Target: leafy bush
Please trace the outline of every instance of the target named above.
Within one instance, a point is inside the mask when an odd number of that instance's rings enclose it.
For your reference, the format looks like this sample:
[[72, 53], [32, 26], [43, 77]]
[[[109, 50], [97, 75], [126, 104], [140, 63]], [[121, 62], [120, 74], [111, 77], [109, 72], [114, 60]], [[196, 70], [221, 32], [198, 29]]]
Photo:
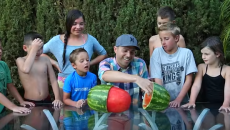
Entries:
[[221, 37], [223, 41], [223, 43], [225, 55], [227, 59], [228, 62], [230, 59], [229, 60], [230, 52], [229, 46], [230, 44], [230, 2], [229, 0], [225, 0], [222, 4], [221, 9], [220, 19], [222, 27], [222, 30]]
[[[214, 35], [219, 35], [221, 30], [221, 25], [219, 20], [221, 1], [217, 0], [160, 0], [162, 1], [154, 0], [125, 0], [121, 1], [109, 0], [102, 0], [98, 1], [92, 0], [70, 0], [66, 1], [60, 0], [28, 0], [24, 1], [16, 0], [0, 0], [0, 7], [2, 11], [0, 14], [0, 37], [4, 40], [2, 40], [4, 51], [3, 56], [3, 60], [6, 61], [10, 68], [12, 73], [13, 80], [17, 87], [21, 88], [16, 66], [15, 61], [17, 57], [25, 55], [22, 49], [23, 35], [30, 31], [36, 31], [44, 36], [46, 42], [55, 35], [65, 32], [65, 17], [67, 12], [71, 9], [79, 9], [84, 13], [86, 22], [86, 32], [96, 37], [101, 44], [107, 51], [109, 56], [114, 56], [113, 47], [118, 36], [125, 33], [133, 34], [137, 39], [141, 48], [137, 55], [145, 60], [148, 65], [149, 63], [149, 56], [148, 41], [151, 36], [156, 34], [155, 28], [156, 26], [156, 11], [162, 6], [169, 5], [174, 8], [178, 18], [176, 20], [178, 25], [181, 29], [186, 42], [187, 47], [193, 51], [197, 64], [201, 62], [200, 55], [199, 45], [206, 37]], [[97, 66], [93, 66], [91, 71], [96, 73], [98, 68]]]

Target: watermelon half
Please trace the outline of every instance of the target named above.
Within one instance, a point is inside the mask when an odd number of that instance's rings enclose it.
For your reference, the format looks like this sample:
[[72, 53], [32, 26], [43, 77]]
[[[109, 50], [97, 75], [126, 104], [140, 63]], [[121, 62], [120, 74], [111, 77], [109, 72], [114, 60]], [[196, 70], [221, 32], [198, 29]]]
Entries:
[[122, 89], [115, 87], [111, 85], [98, 85], [90, 89], [89, 93], [87, 97], [87, 102], [90, 108], [97, 111], [106, 112], [112, 112], [117, 113], [125, 111], [129, 109], [131, 102], [131, 98], [128, 92], [127, 92]]
[[150, 95], [144, 94], [143, 105], [142, 103], [143, 109], [150, 110], [161, 111], [167, 108], [169, 104], [170, 98], [170, 96], [168, 92], [165, 88], [158, 84], [154, 83], [153, 86], [153, 91]]

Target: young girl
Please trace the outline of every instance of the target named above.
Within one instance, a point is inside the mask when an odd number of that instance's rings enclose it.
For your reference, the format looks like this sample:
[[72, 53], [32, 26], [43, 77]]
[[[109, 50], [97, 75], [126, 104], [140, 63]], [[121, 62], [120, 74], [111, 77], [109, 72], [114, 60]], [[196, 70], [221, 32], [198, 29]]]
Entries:
[[71, 64], [75, 70], [75, 71], [66, 78], [63, 89], [63, 100], [66, 105], [75, 106], [73, 107], [80, 108], [86, 104], [86, 101], [89, 90], [97, 84], [97, 79], [96, 75], [90, 72], [89, 71], [90, 64], [89, 62], [89, 58], [88, 54], [86, 50], [82, 48], [80, 48], [71, 52], [69, 60], [70, 60]]
[[[55, 61], [51, 59], [51, 62], [53, 66], [59, 70], [58, 79], [58, 83], [60, 88], [61, 96], [62, 99], [62, 90], [64, 83], [66, 77], [73, 72], [74, 72], [74, 70], [69, 60], [69, 56], [72, 51], [78, 48], [84, 48], [87, 52], [89, 57], [90, 65], [94, 65], [97, 64], [105, 58], [107, 57], [107, 53], [105, 49], [99, 43], [96, 38], [89, 34], [85, 34], [84, 32], [85, 26], [85, 20], [84, 16], [82, 12], [78, 10], [72, 10], [68, 12], [66, 19], [66, 33], [64, 34], [59, 35], [55, 36], [46, 43], [43, 48], [43, 53], [51, 53], [54, 55], [58, 62]], [[98, 56], [91, 60], [92, 55], [96, 52]], [[42, 55], [46, 56], [48, 55], [44, 54]]]
[[230, 102], [230, 67], [226, 65], [224, 65], [224, 56], [223, 47], [222, 43], [218, 37], [213, 36], [208, 38], [202, 43], [202, 47], [201, 51], [202, 55], [202, 59], [204, 60], [204, 63], [198, 65], [198, 72], [196, 75], [196, 77], [192, 87], [190, 100], [189, 103], [181, 106], [190, 108], [191, 107], [195, 108], [195, 102], [198, 94], [202, 85], [203, 89], [204, 87], [204, 96], [205, 100], [211, 103], [223, 103], [219, 110], [221, 110], [230, 111], [230, 106], [229, 108]]

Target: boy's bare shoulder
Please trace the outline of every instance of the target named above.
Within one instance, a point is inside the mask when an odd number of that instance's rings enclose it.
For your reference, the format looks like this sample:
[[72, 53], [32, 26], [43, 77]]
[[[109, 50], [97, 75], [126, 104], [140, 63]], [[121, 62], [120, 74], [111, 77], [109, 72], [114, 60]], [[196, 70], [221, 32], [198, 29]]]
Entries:
[[178, 43], [177, 42], [178, 46], [179, 46], [183, 48], [186, 48], [185, 40], [183, 36], [181, 35], [180, 35]]
[[16, 62], [22, 62], [20, 61], [24, 62], [25, 61], [25, 57], [18, 57], [16, 60]]
[[160, 35], [155, 35], [151, 36], [149, 40], [149, 44], [151, 44], [155, 42], [159, 36]]
[[152, 36], [149, 40], [149, 48], [153, 48], [154, 49], [161, 46], [161, 42], [159, 36], [160, 35], [156, 35]]
[[40, 60], [43, 62], [48, 63], [50, 63], [49, 60], [50, 62], [49, 58], [48, 58], [44, 56], [40, 56]]
[[184, 40], [183, 34], [182, 36], [180, 33], [180, 39]]

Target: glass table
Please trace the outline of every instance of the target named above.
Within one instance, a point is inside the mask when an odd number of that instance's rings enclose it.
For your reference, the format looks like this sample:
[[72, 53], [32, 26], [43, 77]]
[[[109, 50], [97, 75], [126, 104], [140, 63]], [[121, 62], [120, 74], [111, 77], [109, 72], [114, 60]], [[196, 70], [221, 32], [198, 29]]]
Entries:
[[142, 108], [134, 105], [131, 105], [129, 110], [121, 113], [107, 113], [99, 112], [91, 110], [87, 107], [83, 109], [78, 109], [70, 106], [66, 106], [59, 108], [53, 108], [52, 105], [48, 104], [39, 105], [30, 109], [32, 110], [30, 114], [23, 114], [13, 113], [7, 110], [0, 114], [0, 129], [7, 130], [18, 130], [22, 129], [33, 130], [47, 130], [51, 129], [58, 130], [219, 130], [223, 129], [230, 130], [230, 113], [223, 112], [219, 112], [218, 109], [221, 104], [198, 103], [196, 109], [169, 108], [163, 111], [159, 112], [151, 111], [147, 111]]

